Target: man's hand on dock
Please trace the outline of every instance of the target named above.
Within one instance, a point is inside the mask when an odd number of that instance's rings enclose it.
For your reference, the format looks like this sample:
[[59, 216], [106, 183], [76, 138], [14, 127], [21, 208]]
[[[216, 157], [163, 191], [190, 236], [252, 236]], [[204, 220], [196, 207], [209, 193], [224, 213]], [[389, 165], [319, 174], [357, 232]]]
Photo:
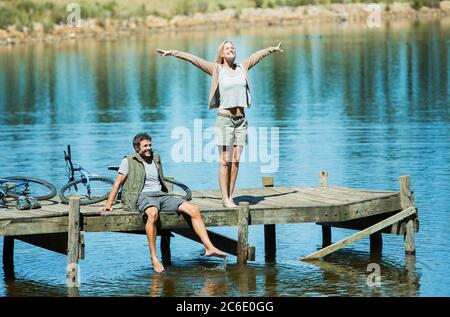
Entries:
[[106, 205], [102, 208], [101, 212], [103, 213], [104, 212], [109, 212], [113, 210], [113, 206], [112, 205], [110, 206]]

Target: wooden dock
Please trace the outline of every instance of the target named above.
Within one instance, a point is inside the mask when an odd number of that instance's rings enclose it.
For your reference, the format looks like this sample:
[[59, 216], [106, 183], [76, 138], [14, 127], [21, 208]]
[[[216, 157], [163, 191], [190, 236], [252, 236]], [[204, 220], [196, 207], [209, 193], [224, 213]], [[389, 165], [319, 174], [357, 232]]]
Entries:
[[[301, 259], [310, 260], [322, 257], [362, 238], [370, 236], [370, 251], [380, 251], [382, 246], [382, 233], [404, 235], [406, 254], [415, 254], [414, 238], [418, 228], [418, 212], [414, 205], [414, 194], [410, 189], [410, 176], [399, 176], [399, 191], [370, 190], [328, 185], [328, 175], [325, 171], [320, 174], [320, 185], [316, 187], [306, 187], [302, 186], [282, 187], [274, 186], [272, 177], [263, 177], [263, 184], [261, 188], [240, 189], [235, 192], [235, 199], [239, 204], [239, 209], [227, 209], [222, 206], [220, 192], [216, 190], [198, 190], [192, 191], [193, 202], [200, 207], [206, 227], [238, 226], [238, 238], [233, 239], [209, 231], [212, 242], [229, 254], [236, 255], [238, 263], [243, 264], [255, 259], [255, 247], [248, 245], [248, 225], [264, 225], [266, 261], [274, 261], [276, 252], [276, 224], [284, 224], [312, 222], [322, 226], [322, 249]], [[103, 203], [80, 207], [78, 198], [72, 198], [69, 205], [61, 204], [56, 198], [49, 201], [43, 201], [41, 209], [20, 211], [12, 207], [0, 210], [0, 235], [4, 236], [3, 259], [5, 271], [13, 269], [14, 239], [16, 239], [57, 252], [68, 255], [68, 286], [77, 286], [77, 261], [84, 258], [84, 233], [89, 232], [111, 232], [146, 233], [139, 213], [123, 211], [118, 203], [112, 212], [101, 213]], [[160, 214], [160, 224], [159, 231], [163, 260], [166, 264], [170, 264], [170, 239], [173, 233], [198, 241], [187, 220], [175, 212]], [[355, 234], [332, 245], [331, 227], [347, 228], [359, 231]]]

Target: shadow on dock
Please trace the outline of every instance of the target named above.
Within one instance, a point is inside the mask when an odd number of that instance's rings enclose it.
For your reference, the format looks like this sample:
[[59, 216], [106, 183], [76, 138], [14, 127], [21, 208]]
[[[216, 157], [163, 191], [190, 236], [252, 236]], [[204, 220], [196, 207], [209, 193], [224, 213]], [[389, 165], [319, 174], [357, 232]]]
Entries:
[[282, 193], [272, 194], [260, 196], [250, 195], [241, 195], [234, 198], [234, 201], [238, 204], [241, 202], [248, 202], [250, 206], [251, 205], [256, 205], [261, 202], [265, 200], [266, 200], [266, 198], [282, 196], [300, 192], [297, 190], [293, 190], [293, 191]]

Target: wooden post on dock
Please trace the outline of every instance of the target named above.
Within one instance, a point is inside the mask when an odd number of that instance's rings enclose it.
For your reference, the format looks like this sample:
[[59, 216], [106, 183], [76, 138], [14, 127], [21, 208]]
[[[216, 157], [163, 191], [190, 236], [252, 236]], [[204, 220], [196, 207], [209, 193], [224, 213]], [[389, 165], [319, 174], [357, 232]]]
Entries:
[[370, 235], [370, 252], [377, 253], [381, 253], [382, 251], [382, 235], [381, 230]]
[[[274, 224], [265, 224], [264, 227], [265, 249], [265, 258], [266, 262], [274, 262], [276, 258], [276, 225]], [[262, 179], [262, 183], [265, 188], [274, 186], [274, 181], [273, 177], [269, 176], [263, 176]]]
[[[322, 225], [322, 248], [324, 248], [330, 245], [332, 241], [332, 237], [331, 226], [328, 226]], [[326, 171], [321, 171], [320, 176], [320, 187], [324, 189], [328, 187], [328, 172]]]
[[370, 251], [373, 252], [377, 253], [381, 253], [382, 249], [382, 234], [380, 231], [370, 235]]
[[70, 197], [69, 200], [68, 230], [68, 240], [67, 259], [66, 282], [68, 287], [79, 287], [78, 272], [79, 271], [78, 264], [80, 248], [80, 197]]
[[[401, 206], [403, 210], [411, 206], [412, 206], [412, 197], [410, 187], [410, 176], [399, 176], [400, 188], [400, 196]], [[405, 253], [409, 255], [415, 255], [415, 226], [414, 219], [409, 219], [406, 223], [406, 229], [404, 235]]]
[[327, 188], [328, 186], [328, 172], [326, 171], [321, 171], [320, 176], [320, 186], [323, 188]]
[[237, 264], [247, 264], [248, 252], [248, 235], [249, 213], [249, 202], [239, 202], [238, 219], [238, 233], [237, 256]]
[[14, 276], [14, 237], [5, 236], [4, 238], [3, 236], [3, 268], [6, 279], [12, 279]]

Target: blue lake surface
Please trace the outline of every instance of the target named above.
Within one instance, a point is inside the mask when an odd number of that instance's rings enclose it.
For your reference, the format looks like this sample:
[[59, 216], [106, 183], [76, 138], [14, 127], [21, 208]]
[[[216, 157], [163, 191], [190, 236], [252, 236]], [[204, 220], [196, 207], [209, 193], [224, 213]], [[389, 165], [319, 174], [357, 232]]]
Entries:
[[[262, 226], [250, 226], [249, 243], [256, 246], [256, 260], [242, 269], [231, 256], [226, 270], [220, 269], [220, 261], [201, 258], [202, 246], [177, 235], [172, 241], [172, 264], [164, 275], [154, 275], [149, 260], [146, 236], [117, 233], [86, 233], [86, 259], [80, 262], [81, 296], [429, 296], [450, 296], [450, 111], [450, 18], [426, 21], [395, 21], [378, 28], [369, 28], [364, 24], [339, 23], [154, 34], [112, 40], [83, 40], [0, 48], [0, 176], [21, 174], [45, 179], [60, 187], [66, 183], [63, 149], [71, 143], [74, 160], [90, 171], [114, 177], [105, 167], [118, 164], [123, 156], [132, 151], [131, 141], [136, 132], [147, 131], [152, 135], [154, 148], [162, 155], [165, 175], [173, 175], [194, 189], [218, 189], [217, 163], [195, 158], [211, 139], [205, 131], [215, 123], [215, 110], [207, 111], [210, 77], [190, 64], [172, 57], [161, 57], [154, 52], [157, 47], [187, 51], [213, 62], [218, 44], [225, 39], [232, 40], [237, 50], [237, 59], [242, 60], [255, 51], [282, 42], [286, 53], [270, 55], [250, 71], [253, 106], [247, 112], [250, 127], [262, 131], [277, 128], [279, 132], [278, 167], [273, 173], [264, 172], [264, 153], [258, 153], [256, 162], [250, 159], [252, 152], [246, 147], [237, 182], [237, 188], [261, 187], [261, 175], [273, 175], [276, 185], [318, 186], [320, 171], [328, 171], [330, 184], [360, 188], [399, 191], [399, 175], [409, 175], [420, 215], [420, 230], [416, 237], [417, 257], [405, 257], [403, 236], [383, 235], [383, 251], [380, 258], [370, 254], [368, 238], [346, 247], [315, 264], [297, 260], [321, 247], [321, 227], [314, 224], [277, 225], [277, 255], [275, 264], [266, 263], [264, 257], [264, 231]], [[16, 240], [15, 257], [15, 281], [0, 278], [0, 296], [70, 296], [65, 284], [66, 257]], [[178, 140], [172, 136], [181, 128], [191, 132], [191, 162], [177, 162], [172, 152]], [[381, 286], [369, 288], [367, 266], [377, 262], [381, 268]], [[224, 227], [211, 230], [237, 238], [237, 227]], [[333, 228], [333, 242], [355, 232]]]

